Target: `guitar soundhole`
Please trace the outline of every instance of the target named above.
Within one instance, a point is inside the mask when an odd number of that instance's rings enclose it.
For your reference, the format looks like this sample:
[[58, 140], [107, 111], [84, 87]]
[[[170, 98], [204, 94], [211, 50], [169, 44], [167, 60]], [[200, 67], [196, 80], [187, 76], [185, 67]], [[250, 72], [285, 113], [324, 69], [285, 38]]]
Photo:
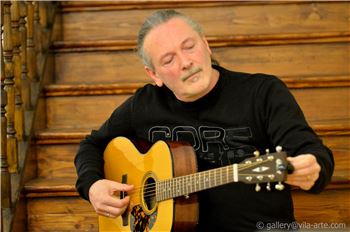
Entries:
[[144, 183], [143, 193], [144, 203], [147, 210], [148, 211], [153, 211], [156, 205], [156, 182], [154, 178], [152, 177], [148, 177]]

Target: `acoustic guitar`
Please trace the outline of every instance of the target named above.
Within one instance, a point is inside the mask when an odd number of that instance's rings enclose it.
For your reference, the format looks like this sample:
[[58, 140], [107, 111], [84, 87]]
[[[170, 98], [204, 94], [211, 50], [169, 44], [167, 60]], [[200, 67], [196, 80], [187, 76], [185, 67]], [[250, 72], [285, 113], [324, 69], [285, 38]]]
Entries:
[[273, 184], [277, 190], [283, 190], [284, 186], [281, 182], [286, 179], [287, 171], [286, 154], [279, 149], [274, 153], [269, 153], [259, 156], [255, 153], [256, 157], [249, 158], [238, 164], [234, 164], [197, 173], [197, 166], [195, 153], [191, 145], [184, 143], [158, 141], [143, 153], [138, 149], [132, 141], [124, 137], [117, 137], [108, 144], [104, 153], [104, 170], [106, 179], [134, 185], [134, 190], [127, 192], [116, 193], [117, 197], [124, 198], [127, 194], [130, 198], [130, 203], [124, 214], [116, 218], [99, 216], [99, 231], [103, 232], [110, 231], [152, 231], [156, 232], [171, 231], [194, 231], [198, 217], [198, 204], [196, 192], [239, 181], [249, 184], [256, 184], [256, 191], [260, 190], [260, 183], [267, 183], [266, 190], [271, 190]]

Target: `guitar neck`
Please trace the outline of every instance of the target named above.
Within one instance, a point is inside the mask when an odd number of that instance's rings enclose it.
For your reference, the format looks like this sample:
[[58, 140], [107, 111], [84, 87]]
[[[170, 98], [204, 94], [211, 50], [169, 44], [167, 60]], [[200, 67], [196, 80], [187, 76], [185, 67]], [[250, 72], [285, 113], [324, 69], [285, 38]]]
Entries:
[[155, 183], [156, 201], [162, 201], [181, 196], [188, 196], [189, 194], [223, 185], [234, 182], [241, 181], [247, 183], [267, 183], [271, 182], [282, 181], [286, 179], [286, 169], [287, 171], [286, 155], [285, 151], [271, 154], [245, 160], [244, 163], [230, 165], [218, 168], [187, 175], [161, 181]]
[[181, 196], [188, 196], [189, 194], [223, 185], [234, 182], [238, 182], [238, 164], [235, 164], [223, 167], [200, 172], [194, 174], [183, 176], [177, 177], [175, 178], [157, 182], [156, 185], [156, 200], [161, 201]]

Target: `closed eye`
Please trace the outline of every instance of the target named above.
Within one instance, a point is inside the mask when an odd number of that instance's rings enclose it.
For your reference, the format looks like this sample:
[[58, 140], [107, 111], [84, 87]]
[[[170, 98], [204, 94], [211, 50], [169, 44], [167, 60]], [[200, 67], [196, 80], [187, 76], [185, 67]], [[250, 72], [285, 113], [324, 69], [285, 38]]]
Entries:
[[173, 56], [168, 56], [164, 58], [162, 64], [163, 62], [163, 66], [164, 65], [170, 64], [173, 60]]
[[195, 47], [195, 44], [192, 42], [188, 42], [190, 43], [185, 44], [184, 49], [189, 50]]

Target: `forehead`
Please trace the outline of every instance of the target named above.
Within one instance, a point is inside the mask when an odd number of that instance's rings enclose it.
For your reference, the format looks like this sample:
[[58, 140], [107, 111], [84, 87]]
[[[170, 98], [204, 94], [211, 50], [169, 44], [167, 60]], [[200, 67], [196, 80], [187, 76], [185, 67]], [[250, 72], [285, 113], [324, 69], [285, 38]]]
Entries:
[[157, 26], [151, 30], [145, 38], [144, 43], [144, 47], [146, 52], [150, 52], [156, 48], [163, 47], [163, 48], [167, 45], [175, 45], [182, 42], [190, 37], [199, 37], [199, 34], [186, 22], [182, 19], [177, 17], [170, 20]]

